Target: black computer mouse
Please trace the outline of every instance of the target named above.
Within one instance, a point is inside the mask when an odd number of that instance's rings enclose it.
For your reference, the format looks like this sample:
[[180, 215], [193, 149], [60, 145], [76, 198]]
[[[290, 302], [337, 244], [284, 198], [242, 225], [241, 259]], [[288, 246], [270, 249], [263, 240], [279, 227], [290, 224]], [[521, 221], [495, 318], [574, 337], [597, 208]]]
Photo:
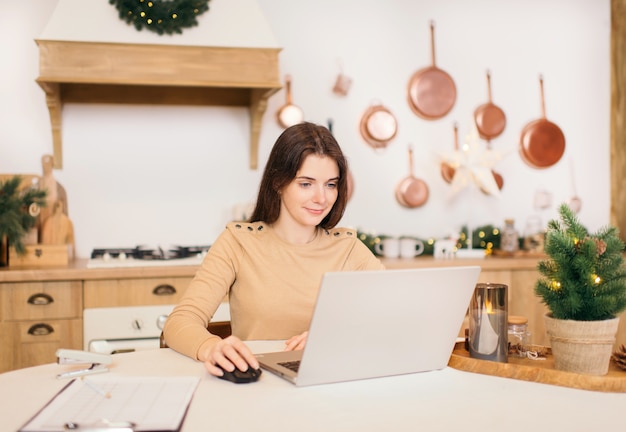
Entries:
[[218, 378], [233, 382], [238, 384], [243, 383], [248, 383], [257, 381], [262, 373], [262, 369], [254, 369], [250, 367], [245, 371], [242, 371], [236, 368], [231, 372], [225, 370], [219, 366], [218, 367], [224, 371], [223, 375], [218, 377]]

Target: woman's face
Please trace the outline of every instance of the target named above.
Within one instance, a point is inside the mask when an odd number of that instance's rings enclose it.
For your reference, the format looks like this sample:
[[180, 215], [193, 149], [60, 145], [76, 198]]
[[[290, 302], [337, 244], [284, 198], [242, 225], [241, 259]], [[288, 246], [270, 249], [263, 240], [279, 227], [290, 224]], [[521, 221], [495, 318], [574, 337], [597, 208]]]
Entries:
[[339, 167], [333, 158], [311, 154], [305, 158], [295, 177], [281, 192], [281, 208], [280, 219], [287, 218], [301, 226], [317, 226], [329, 213], [337, 199], [338, 193]]

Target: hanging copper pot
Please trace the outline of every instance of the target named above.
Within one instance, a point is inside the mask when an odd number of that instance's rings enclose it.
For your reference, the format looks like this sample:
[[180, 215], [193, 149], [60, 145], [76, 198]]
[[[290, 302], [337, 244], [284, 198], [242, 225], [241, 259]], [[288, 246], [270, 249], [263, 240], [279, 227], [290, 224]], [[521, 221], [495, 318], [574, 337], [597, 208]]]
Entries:
[[299, 106], [293, 104], [291, 90], [291, 76], [287, 74], [285, 78], [286, 96], [286, 104], [279, 109], [277, 113], [277, 120], [280, 126], [286, 128], [302, 122], [304, 118], [303, 112]]
[[[440, 168], [441, 174], [443, 178], [447, 183], [451, 183], [456, 171], [456, 169], [447, 162], [442, 162]], [[458, 126], [456, 122], [454, 124], [454, 149], [455, 153], [459, 151], [458, 140]]]
[[522, 158], [529, 166], [540, 169], [549, 167], [557, 163], [561, 158], [565, 149], [565, 138], [561, 129], [546, 118], [543, 85], [543, 77], [540, 76], [541, 109], [542, 117], [531, 122], [524, 127], [521, 133], [519, 151]]
[[434, 24], [431, 20], [430, 26], [431, 34], [431, 54], [432, 64], [415, 72], [409, 80], [408, 89], [408, 98], [409, 106], [416, 115], [426, 120], [435, 120], [441, 118], [450, 112], [456, 101], [456, 87], [454, 81], [448, 73], [436, 66], [435, 55], [434, 28]]
[[399, 182], [396, 188], [395, 196], [400, 205], [409, 208], [416, 208], [422, 206], [427, 202], [429, 195], [429, 189], [427, 184], [422, 180], [414, 176], [413, 171], [413, 151], [411, 146], [409, 145], [408, 153], [409, 157], [409, 176], [406, 177]]
[[389, 143], [397, 134], [397, 121], [392, 112], [380, 103], [374, 103], [366, 110], [361, 119], [360, 126], [360, 133], [365, 142], [375, 149], [385, 148]]
[[506, 125], [506, 117], [502, 109], [492, 102], [491, 81], [490, 73], [488, 70], [486, 74], [487, 80], [488, 98], [488, 102], [477, 107], [474, 112], [474, 119], [479, 135], [483, 139], [490, 140], [495, 138], [501, 134], [504, 130]]

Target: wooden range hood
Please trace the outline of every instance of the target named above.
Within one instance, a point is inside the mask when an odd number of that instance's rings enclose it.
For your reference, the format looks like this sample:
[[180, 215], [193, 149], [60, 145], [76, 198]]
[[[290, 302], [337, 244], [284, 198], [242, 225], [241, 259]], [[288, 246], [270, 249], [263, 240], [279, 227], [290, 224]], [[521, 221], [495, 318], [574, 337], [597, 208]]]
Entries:
[[248, 107], [250, 115], [250, 169], [256, 169], [258, 165], [258, 147], [262, 117], [267, 107], [268, 98], [280, 89], [278, 48], [241, 48], [88, 42], [44, 40], [36, 40], [39, 50], [40, 73], [37, 82], [45, 92], [51, 122], [55, 168], [62, 168], [62, 110], [64, 102], [199, 105], [240, 106]]

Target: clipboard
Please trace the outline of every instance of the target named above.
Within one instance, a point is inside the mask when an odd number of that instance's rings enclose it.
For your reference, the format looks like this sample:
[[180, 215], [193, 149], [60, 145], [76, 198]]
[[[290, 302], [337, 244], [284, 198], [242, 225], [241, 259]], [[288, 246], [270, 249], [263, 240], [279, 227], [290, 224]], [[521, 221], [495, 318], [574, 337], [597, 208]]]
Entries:
[[119, 377], [107, 375], [72, 380], [62, 389], [30, 420], [18, 432], [64, 432], [68, 431], [87, 432], [95, 432], [174, 431], [180, 430], [190, 403], [200, 379], [196, 376], [164, 377]]

